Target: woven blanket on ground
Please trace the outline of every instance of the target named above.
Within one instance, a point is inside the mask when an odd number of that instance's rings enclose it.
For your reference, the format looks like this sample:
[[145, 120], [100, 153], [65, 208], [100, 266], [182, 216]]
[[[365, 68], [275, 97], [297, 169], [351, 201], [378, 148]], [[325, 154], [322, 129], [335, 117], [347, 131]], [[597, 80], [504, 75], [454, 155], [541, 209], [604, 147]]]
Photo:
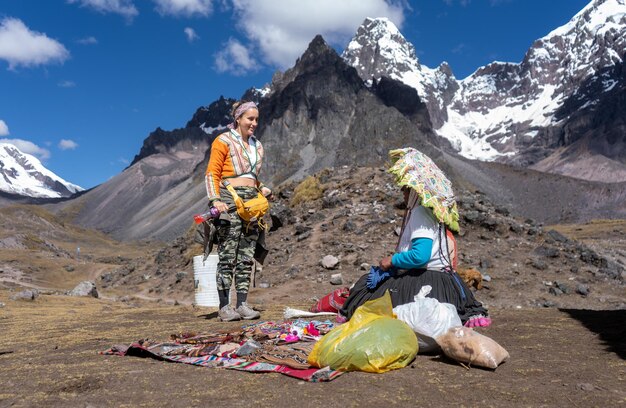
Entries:
[[[287, 334], [292, 334], [301, 327], [313, 327], [325, 334], [333, 328], [333, 322], [298, 321], [281, 323], [267, 322], [259, 322], [246, 326], [236, 333], [187, 333], [172, 335], [169, 342], [157, 342], [146, 339], [135, 342], [129, 346], [116, 345], [100, 353], [106, 355], [133, 356], [214, 368], [222, 368], [253, 372], [275, 372], [306, 381], [315, 382], [330, 381], [343, 373], [326, 367], [321, 369], [308, 366], [307, 358], [311, 351], [316, 340], [316, 336], [302, 335], [302, 341], [288, 342], [281, 340]], [[242, 357], [236, 354], [247, 341], [255, 341], [260, 347], [248, 355]]]

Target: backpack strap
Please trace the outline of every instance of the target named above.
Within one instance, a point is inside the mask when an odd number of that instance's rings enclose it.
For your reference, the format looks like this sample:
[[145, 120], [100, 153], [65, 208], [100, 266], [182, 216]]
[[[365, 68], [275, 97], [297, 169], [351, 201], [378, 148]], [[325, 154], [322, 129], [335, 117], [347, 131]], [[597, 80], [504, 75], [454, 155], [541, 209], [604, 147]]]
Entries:
[[223, 178], [222, 183], [227, 190], [229, 191], [232, 196], [234, 201], [236, 201], [239, 199], [240, 199], [238, 195], [235, 190], [231, 184], [231, 183], [224, 179]]

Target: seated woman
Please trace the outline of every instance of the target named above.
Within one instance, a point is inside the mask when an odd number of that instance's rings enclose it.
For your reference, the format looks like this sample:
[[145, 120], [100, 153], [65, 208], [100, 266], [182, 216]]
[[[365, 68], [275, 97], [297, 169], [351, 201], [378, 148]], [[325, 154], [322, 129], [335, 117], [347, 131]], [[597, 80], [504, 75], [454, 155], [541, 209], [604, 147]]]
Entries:
[[445, 225], [435, 217], [432, 209], [420, 205], [420, 197], [414, 189], [406, 186], [402, 188], [407, 209], [404, 216], [396, 253], [380, 260], [378, 268], [372, 268], [372, 272], [361, 277], [350, 290], [350, 294], [340, 311], [340, 315], [349, 320], [357, 308], [367, 301], [381, 297], [388, 290], [394, 307], [414, 301], [414, 297], [424, 285], [429, 285], [433, 288], [428, 296], [455, 306], [463, 324], [468, 327], [487, 326], [491, 324], [491, 319], [487, 317], [487, 310], [475, 299], [474, 295], [451, 266]]

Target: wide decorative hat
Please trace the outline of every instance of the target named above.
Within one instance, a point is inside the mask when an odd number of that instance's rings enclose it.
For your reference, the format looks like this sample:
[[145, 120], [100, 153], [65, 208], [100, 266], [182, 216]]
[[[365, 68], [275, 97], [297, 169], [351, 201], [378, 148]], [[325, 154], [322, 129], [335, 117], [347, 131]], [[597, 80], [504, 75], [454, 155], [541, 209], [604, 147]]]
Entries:
[[428, 156], [413, 148], [390, 150], [389, 154], [393, 165], [388, 171], [396, 177], [396, 184], [400, 187], [409, 187], [415, 190], [419, 196], [420, 204], [425, 207], [431, 208], [436, 218], [454, 232], [459, 232], [459, 214], [451, 183], [440, 168]]

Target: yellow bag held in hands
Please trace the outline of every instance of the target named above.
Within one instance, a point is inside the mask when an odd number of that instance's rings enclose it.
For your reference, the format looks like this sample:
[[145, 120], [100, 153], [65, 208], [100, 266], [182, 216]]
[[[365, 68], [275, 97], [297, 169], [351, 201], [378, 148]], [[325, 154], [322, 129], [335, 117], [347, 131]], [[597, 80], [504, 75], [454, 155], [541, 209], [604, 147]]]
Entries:
[[266, 227], [262, 225], [262, 219], [269, 209], [269, 202], [265, 196], [259, 191], [257, 197], [251, 199], [244, 202], [238, 195], [230, 183], [224, 180], [223, 184], [231, 194], [235, 203], [238, 215], [246, 222], [258, 222], [262, 227]]

